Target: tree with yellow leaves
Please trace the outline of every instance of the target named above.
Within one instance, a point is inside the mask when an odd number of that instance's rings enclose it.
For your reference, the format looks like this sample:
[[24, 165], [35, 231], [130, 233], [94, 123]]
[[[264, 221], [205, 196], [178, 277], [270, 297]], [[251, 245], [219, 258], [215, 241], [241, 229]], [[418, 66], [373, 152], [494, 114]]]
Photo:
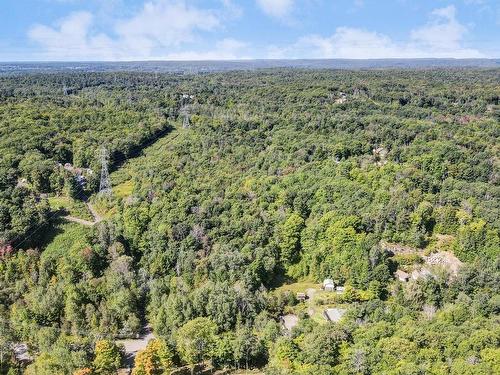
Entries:
[[146, 348], [138, 353], [135, 359], [135, 365], [132, 374], [135, 375], [158, 375], [170, 373], [170, 370], [172, 366], [172, 354], [169, 348], [165, 343], [165, 342], [159, 339], [152, 339], [148, 344]]

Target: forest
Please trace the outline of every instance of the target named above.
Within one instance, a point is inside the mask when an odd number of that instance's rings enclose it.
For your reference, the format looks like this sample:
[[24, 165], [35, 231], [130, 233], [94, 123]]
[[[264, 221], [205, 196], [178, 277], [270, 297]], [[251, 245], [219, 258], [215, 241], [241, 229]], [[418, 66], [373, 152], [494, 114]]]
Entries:
[[[138, 374], [257, 374], [275, 375], [382, 374], [391, 375], [500, 374], [500, 69], [444, 68], [437, 69], [323, 70], [283, 68], [199, 74], [131, 72], [61, 72], [0, 75], [0, 374], [57, 375]], [[111, 194], [99, 193], [104, 148], [109, 158]], [[130, 354], [126, 343], [144, 336], [146, 330], [150, 338], [139, 351]]]

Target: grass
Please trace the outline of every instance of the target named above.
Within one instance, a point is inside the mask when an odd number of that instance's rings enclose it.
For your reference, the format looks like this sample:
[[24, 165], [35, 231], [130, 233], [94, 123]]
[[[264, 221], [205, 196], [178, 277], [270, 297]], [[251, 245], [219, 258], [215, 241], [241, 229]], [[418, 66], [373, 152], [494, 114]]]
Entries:
[[127, 198], [129, 196], [133, 193], [134, 185], [133, 181], [131, 180], [127, 180], [113, 187], [113, 192], [115, 196], [121, 199]]
[[[116, 213], [117, 209], [116, 204], [116, 200], [113, 198], [109, 198], [104, 197], [94, 196], [92, 199], [92, 203], [93, 207], [99, 215], [105, 219], [109, 219]], [[115, 191], [113, 191], [113, 195], [117, 195]]]
[[322, 286], [319, 284], [315, 283], [311, 281], [300, 281], [302, 282], [297, 282], [283, 285], [277, 288], [276, 291], [280, 293], [281, 292], [285, 292], [289, 291], [293, 293], [304, 292], [304, 294], [306, 290], [310, 288], [318, 289]]
[[87, 220], [92, 221], [93, 219], [92, 215], [88, 210], [84, 202], [67, 197], [63, 196], [54, 196], [48, 198], [49, 206], [54, 210], [62, 210], [68, 215]]
[[61, 256], [65, 253], [71, 252], [75, 250], [80, 250], [86, 246], [88, 246], [86, 239], [86, 235], [89, 233], [90, 229], [79, 224], [64, 222], [55, 225], [56, 234], [46, 247], [43, 253], [46, 257], [55, 256]]

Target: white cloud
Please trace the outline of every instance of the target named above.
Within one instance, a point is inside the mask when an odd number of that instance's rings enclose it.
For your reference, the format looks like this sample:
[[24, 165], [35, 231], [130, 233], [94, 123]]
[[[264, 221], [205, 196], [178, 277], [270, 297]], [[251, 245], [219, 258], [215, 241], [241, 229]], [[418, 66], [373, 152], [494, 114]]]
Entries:
[[59, 21], [52, 27], [44, 25], [36, 25], [31, 28], [28, 33], [29, 38], [41, 46], [44, 50], [37, 58], [44, 60], [122, 60], [164, 58], [164, 51], [196, 40], [199, 33], [212, 31], [220, 27], [220, 21], [214, 11], [202, 9], [187, 5], [185, 1], [179, 0], [155, 0], [146, 3], [138, 13], [128, 19], [114, 20], [113, 31], [116, 36], [112, 38], [104, 33], [96, 33], [93, 29], [94, 16], [88, 12], [81, 12], [73, 13]]
[[287, 17], [290, 13], [292, 9], [294, 4], [294, 0], [256, 0], [257, 4], [267, 15], [278, 18], [283, 18]]
[[[224, 10], [218, 11], [191, 6], [185, 0], [154, 0], [147, 3], [134, 15], [128, 18], [110, 20], [111, 26], [109, 33], [99, 32], [96, 27], [95, 17], [90, 12], [77, 12], [69, 15], [51, 26], [43, 25], [35, 25], [29, 30], [28, 37], [40, 47], [40, 52], [32, 57], [39, 60], [139, 60], [156, 59], [201, 60], [251, 58], [259, 57], [282, 58], [397, 58], [446, 57], [465, 58], [484, 57], [478, 50], [467, 48], [463, 42], [469, 30], [457, 20], [456, 9], [452, 6], [436, 9], [430, 13], [429, 20], [426, 24], [411, 31], [406, 42], [395, 41], [387, 35], [369, 30], [350, 27], [337, 27], [331, 36], [317, 35], [307, 35], [300, 38], [294, 43], [280, 47], [269, 46], [256, 55], [249, 56], [250, 45], [233, 38], [227, 38], [201, 48], [194, 46], [199, 46], [207, 39], [203, 35], [222, 29], [225, 18], [224, 11], [232, 6], [232, 0], [220, 0]], [[293, 2], [278, 0], [273, 11], [276, 16], [289, 13]], [[271, 1], [257, 0], [263, 4]]]
[[146, 3], [141, 11], [131, 19], [120, 21], [116, 27], [116, 32], [127, 42], [132, 46], [141, 41], [158, 46], [166, 46], [179, 45], [193, 40], [196, 31], [209, 31], [219, 26], [219, 19], [210, 11], [187, 6], [184, 2], [157, 1]]
[[437, 53], [445, 54], [460, 51], [460, 54], [464, 54], [461, 45], [462, 40], [468, 29], [456, 20], [456, 10], [454, 6], [448, 6], [448, 7], [436, 9], [431, 13], [431, 22], [426, 25], [411, 32], [411, 39], [419, 46], [424, 49]]
[[238, 18], [242, 16], [243, 14], [243, 10], [241, 6], [237, 5], [232, 1], [234, 0], [221, 0], [221, 4], [222, 3], [227, 14], [227, 17], [232, 18]]
[[458, 22], [456, 18], [456, 9], [452, 6], [436, 9], [430, 15], [430, 20], [428, 24], [411, 31], [409, 42], [395, 42], [389, 36], [375, 32], [357, 28], [343, 27], [337, 28], [334, 34], [326, 37], [318, 35], [310, 35], [300, 38], [295, 44], [283, 48], [271, 47], [268, 52], [270, 58], [302, 58], [306, 57], [317, 58], [424, 58], [428, 57], [445, 58], [471, 58], [484, 57], [479, 51], [464, 47], [463, 39], [467, 32], [467, 28]]
[[36, 25], [31, 28], [28, 33], [29, 38], [44, 48], [43, 56], [47, 59], [68, 59], [81, 60], [112, 59], [114, 56], [114, 44], [112, 40], [104, 34], [96, 34], [90, 37], [89, 32], [93, 19], [92, 14], [88, 12], [76, 12], [61, 20], [56, 24], [56, 28], [52, 28], [44, 25]]

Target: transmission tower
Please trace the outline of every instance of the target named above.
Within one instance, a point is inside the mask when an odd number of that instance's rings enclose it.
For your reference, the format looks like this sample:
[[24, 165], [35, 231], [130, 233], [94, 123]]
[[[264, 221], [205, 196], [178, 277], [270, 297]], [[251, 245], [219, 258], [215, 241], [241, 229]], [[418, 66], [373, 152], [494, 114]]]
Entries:
[[105, 147], [102, 147], [100, 151], [101, 173], [99, 192], [100, 195], [111, 195], [112, 190], [111, 189], [111, 185], [109, 177], [108, 165], [109, 159], [109, 155]]
[[181, 96], [181, 106], [180, 113], [183, 117], [183, 128], [185, 129], [189, 128], [190, 124], [189, 115], [190, 104], [191, 100], [195, 97], [193, 95], [183, 94]]
[[184, 111], [183, 126], [184, 129], [188, 129], [190, 124], [189, 119], [189, 113], [187, 107]]

